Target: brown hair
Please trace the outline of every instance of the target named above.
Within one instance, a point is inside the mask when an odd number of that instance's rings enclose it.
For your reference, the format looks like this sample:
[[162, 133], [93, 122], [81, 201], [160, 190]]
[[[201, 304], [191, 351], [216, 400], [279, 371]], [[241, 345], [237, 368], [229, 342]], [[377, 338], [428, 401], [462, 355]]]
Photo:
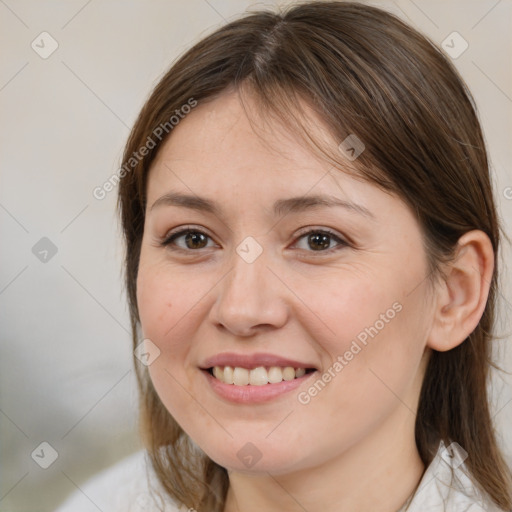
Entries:
[[[485, 146], [472, 96], [454, 67], [429, 40], [391, 14], [377, 8], [350, 2], [316, 2], [293, 5], [279, 14], [267, 11], [249, 13], [206, 36], [178, 59], [156, 86], [136, 121], [124, 151], [123, 168], [130, 162], [129, 172], [125, 172], [120, 182], [118, 202], [126, 245], [125, 278], [129, 302], [134, 348], [141, 340], [136, 293], [136, 283], [146, 205], [146, 183], [149, 170], [164, 137], [135, 162], [130, 160], [174, 113], [192, 100], [200, 104], [231, 88], [240, 93], [245, 86], [258, 98], [267, 115], [278, 116], [284, 121], [295, 120], [308, 138], [307, 125], [298, 121], [299, 99], [308, 102], [339, 142], [355, 133], [367, 147], [354, 164], [361, 176], [403, 199], [411, 208], [420, 223], [432, 272], [429, 278], [440, 277], [441, 262], [448, 262], [461, 235], [476, 228], [488, 234], [495, 252], [495, 269], [485, 310], [477, 328], [457, 348], [444, 352], [432, 351], [421, 391], [415, 427], [416, 444], [425, 466], [431, 463], [441, 439], [447, 445], [456, 440], [469, 454], [466, 464], [476, 485], [503, 509], [512, 509], [511, 474], [500, 451], [489, 410], [487, 383], [492, 362], [491, 340], [495, 317], [500, 229], [494, 202]], [[197, 448], [161, 403], [144, 366], [134, 359], [140, 391], [141, 431], [153, 467], [163, 487], [174, 500], [201, 511], [222, 512], [229, 483], [226, 469], [215, 463]], [[336, 163], [336, 154], [324, 154]]]

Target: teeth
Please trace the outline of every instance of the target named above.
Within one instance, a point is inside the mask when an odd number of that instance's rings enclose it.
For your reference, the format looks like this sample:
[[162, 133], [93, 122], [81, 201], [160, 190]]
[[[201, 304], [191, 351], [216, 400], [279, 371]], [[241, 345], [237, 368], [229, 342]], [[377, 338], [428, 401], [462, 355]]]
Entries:
[[295, 378], [295, 369], [292, 367], [285, 367], [282, 373], [283, 375], [283, 379], [287, 381], [292, 380]]
[[239, 367], [235, 367], [233, 371], [233, 382], [235, 385], [242, 386], [249, 384], [249, 370]]
[[251, 369], [249, 373], [249, 384], [259, 386], [267, 384], [268, 382], [267, 370], [263, 367], [256, 367], [258, 368]]
[[226, 367], [214, 366], [213, 371], [214, 377], [227, 384], [233, 384], [239, 386], [244, 386], [248, 385], [259, 386], [265, 385], [269, 383], [278, 383], [284, 380], [289, 381], [303, 376], [306, 372], [306, 368], [280, 367], [272, 367], [268, 368], [262, 367], [258, 367], [250, 370], [245, 368], [225, 366]]
[[225, 366], [223, 371], [221, 367], [215, 367], [219, 369], [219, 371], [220, 377], [216, 377], [220, 380], [224, 380], [223, 381], [228, 384], [232, 384], [234, 383], [233, 376], [233, 368], [229, 366]]
[[283, 380], [283, 376], [282, 371], [280, 367], [270, 367], [268, 373], [268, 382], [273, 383], [278, 383], [282, 381]]

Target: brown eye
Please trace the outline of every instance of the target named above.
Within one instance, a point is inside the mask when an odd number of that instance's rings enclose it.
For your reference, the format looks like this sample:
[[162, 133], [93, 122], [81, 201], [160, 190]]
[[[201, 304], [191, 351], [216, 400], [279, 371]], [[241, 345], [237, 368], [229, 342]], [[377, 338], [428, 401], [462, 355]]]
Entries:
[[321, 233], [316, 233], [308, 235], [308, 243], [311, 248], [315, 250], [328, 249], [330, 244], [330, 240], [331, 236], [327, 234]]
[[[167, 246], [174, 245], [179, 249], [186, 250], [191, 250], [204, 249], [207, 245], [208, 240], [210, 237], [201, 231], [195, 230], [186, 229], [173, 234], [161, 243], [163, 246]], [[183, 238], [184, 242], [184, 246], [176, 243], [176, 241]]]
[[[298, 240], [305, 239], [305, 244], [299, 248], [308, 252], [327, 253], [338, 250], [343, 247], [347, 247], [349, 244], [334, 233], [326, 230], [310, 230], [300, 236]], [[336, 244], [333, 248], [331, 245], [333, 242], [333, 240]]]
[[186, 247], [192, 249], [204, 248], [207, 242], [206, 237], [203, 233], [195, 232], [190, 232], [185, 235], [184, 241], [185, 240]]

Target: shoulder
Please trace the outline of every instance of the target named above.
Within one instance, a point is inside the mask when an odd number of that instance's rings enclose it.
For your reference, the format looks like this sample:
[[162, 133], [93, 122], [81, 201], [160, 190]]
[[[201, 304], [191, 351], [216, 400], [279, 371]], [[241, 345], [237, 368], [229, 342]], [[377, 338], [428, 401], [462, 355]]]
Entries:
[[436, 456], [427, 468], [409, 505], [404, 510], [408, 512], [503, 512], [492, 502], [488, 496], [483, 496], [477, 489], [464, 463], [464, 453], [456, 443], [452, 443], [447, 448], [441, 440]]
[[96, 512], [100, 509], [104, 512], [179, 512], [181, 508], [168, 498], [162, 499], [165, 495], [156, 478], [150, 466], [148, 455], [145, 450], [140, 450], [99, 473], [78, 488], [55, 512]]

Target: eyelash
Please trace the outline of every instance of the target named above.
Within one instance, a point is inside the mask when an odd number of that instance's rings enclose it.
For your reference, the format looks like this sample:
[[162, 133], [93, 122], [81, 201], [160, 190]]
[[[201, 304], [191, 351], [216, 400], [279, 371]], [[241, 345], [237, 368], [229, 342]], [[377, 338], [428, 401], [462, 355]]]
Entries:
[[[333, 248], [325, 250], [315, 251], [309, 250], [311, 251], [303, 250], [315, 256], [330, 254], [345, 247], [349, 247], [349, 243], [341, 238], [335, 233], [328, 229], [312, 229], [299, 234], [294, 244], [304, 237], [313, 233], [317, 233], [328, 235], [339, 244]], [[189, 253], [198, 252], [208, 248], [196, 249], [184, 249], [180, 247], [173, 246], [174, 241], [184, 235], [191, 233], [201, 234], [211, 239], [211, 237], [206, 233], [198, 229], [192, 227], [188, 227], [169, 235], [159, 243], [162, 247], [166, 247], [174, 251]]]

